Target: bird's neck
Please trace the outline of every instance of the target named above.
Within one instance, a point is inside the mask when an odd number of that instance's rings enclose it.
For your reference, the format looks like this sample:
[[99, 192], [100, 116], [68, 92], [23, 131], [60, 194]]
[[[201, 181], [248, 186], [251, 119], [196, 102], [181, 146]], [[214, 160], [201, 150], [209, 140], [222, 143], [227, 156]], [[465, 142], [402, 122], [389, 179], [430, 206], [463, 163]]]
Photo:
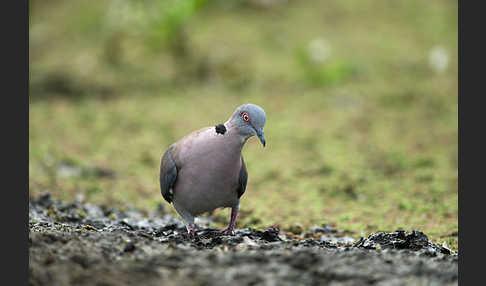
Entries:
[[227, 130], [226, 134], [229, 135], [227, 136], [234, 140], [236, 144], [238, 144], [240, 148], [243, 148], [244, 145], [250, 136], [241, 135], [238, 131], [238, 127], [230, 120], [229, 120], [223, 124], [226, 128]]

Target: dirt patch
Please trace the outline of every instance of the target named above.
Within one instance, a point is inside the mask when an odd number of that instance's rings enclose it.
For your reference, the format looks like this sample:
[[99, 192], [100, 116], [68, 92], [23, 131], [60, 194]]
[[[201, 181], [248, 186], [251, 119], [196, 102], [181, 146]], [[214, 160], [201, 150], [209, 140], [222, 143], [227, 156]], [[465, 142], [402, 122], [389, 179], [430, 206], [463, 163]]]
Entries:
[[442, 285], [458, 285], [458, 255], [443, 247], [429, 242], [426, 235], [418, 231], [407, 232], [377, 233], [355, 241], [328, 227], [315, 227], [306, 231], [301, 237], [290, 236], [276, 228], [270, 228], [265, 230], [239, 229], [234, 236], [223, 235], [217, 229], [198, 227], [196, 239], [188, 237], [181, 221], [176, 217], [156, 211], [145, 213], [135, 209], [121, 210], [79, 202], [66, 203], [52, 200], [49, 193], [29, 200], [29, 285], [254, 285]]

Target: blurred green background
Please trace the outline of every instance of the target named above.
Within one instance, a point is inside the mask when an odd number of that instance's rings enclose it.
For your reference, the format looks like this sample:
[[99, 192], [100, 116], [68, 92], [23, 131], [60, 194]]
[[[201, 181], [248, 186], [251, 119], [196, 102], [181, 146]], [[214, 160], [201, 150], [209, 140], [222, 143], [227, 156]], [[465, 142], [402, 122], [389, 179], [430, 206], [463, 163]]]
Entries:
[[[149, 211], [164, 203], [165, 211], [174, 211], [161, 197], [158, 180], [160, 157], [171, 143], [194, 130], [224, 122], [240, 104], [251, 102], [262, 106], [267, 114], [266, 134], [267, 146], [264, 150], [255, 137], [248, 142], [243, 152], [249, 173], [248, 187], [242, 201], [237, 227], [265, 227], [276, 224], [285, 229], [301, 224], [304, 228], [314, 225], [330, 224], [358, 238], [372, 232], [416, 229], [424, 232], [435, 242], [457, 249], [458, 211], [458, 56], [457, 1], [444, 0], [370, 1], [331, 0], [324, 1], [246, 0], [170, 0], [162, 1], [102, 0], [92, 1], [30, 0], [30, 20], [29, 193], [34, 196], [49, 190], [56, 198], [70, 200], [81, 194], [87, 201], [115, 206], [132, 205]], [[219, 226], [228, 223], [229, 210], [219, 210], [210, 214]]]

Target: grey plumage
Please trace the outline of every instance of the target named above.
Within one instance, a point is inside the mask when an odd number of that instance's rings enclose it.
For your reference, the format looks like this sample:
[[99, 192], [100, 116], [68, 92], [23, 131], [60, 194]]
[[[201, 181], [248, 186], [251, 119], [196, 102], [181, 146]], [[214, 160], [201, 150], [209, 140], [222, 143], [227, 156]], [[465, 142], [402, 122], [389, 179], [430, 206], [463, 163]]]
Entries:
[[241, 151], [248, 138], [256, 135], [265, 147], [266, 143], [263, 130], [266, 120], [265, 112], [258, 105], [246, 104], [237, 108], [231, 117], [224, 124], [213, 127], [207, 127], [191, 133], [171, 145], [164, 154], [161, 161], [160, 180], [161, 193], [166, 202], [173, 203], [177, 212], [182, 216], [189, 233], [194, 234], [194, 217], [208, 211], [221, 207], [232, 207], [231, 220], [227, 232], [232, 233], [239, 206], [239, 200], [246, 190], [248, 175]]
[[242, 165], [240, 171], [239, 178], [238, 183], [239, 181], [239, 186], [237, 190], [238, 196], [239, 199], [244, 193], [246, 189], [248, 177], [248, 175], [245, 163], [244, 162], [243, 157], [241, 157], [242, 163]]
[[169, 148], [164, 154], [161, 161], [160, 179], [160, 183], [161, 193], [164, 199], [169, 203], [171, 203], [173, 198], [173, 189], [177, 176], [177, 168], [170, 151], [173, 147], [169, 147]]

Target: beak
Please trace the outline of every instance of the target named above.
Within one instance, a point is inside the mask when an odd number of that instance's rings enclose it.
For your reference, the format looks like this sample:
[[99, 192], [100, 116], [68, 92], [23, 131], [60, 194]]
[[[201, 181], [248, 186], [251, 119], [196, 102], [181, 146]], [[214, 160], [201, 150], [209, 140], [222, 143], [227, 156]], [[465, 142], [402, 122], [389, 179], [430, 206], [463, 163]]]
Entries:
[[263, 129], [257, 129], [257, 136], [261, 142], [264, 148], [266, 145], [266, 141], [264, 136], [264, 132]]

